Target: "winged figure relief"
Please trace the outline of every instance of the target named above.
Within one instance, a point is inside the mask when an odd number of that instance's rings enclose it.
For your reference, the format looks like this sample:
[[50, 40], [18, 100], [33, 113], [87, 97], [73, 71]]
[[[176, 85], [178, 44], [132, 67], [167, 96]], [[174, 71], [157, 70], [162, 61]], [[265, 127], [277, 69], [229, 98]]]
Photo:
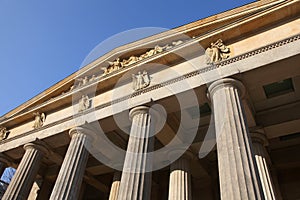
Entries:
[[46, 117], [45, 113], [41, 113], [41, 114], [38, 112], [34, 112], [33, 114], [35, 117], [33, 128], [36, 129], [42, 127], [46, 119]]
[[102, 73], [103, 76], [108, 74], [109, 72], [108, 67], [101, 67], [101, 70], [103, 70], [103, 75]]
[[86, 95], [82, 95], [81, 99], [80, 99], [78, 104], [79, 108], [78, 111], [81, 112], [88, 109], [89, 107], [90, 109], [90, 102], [91, 104], [89, 97]]
[[207, 58], [207, 62], [208, 64], [217, 63], [223, 60], [228, 58], [229, 57], [230, 49], [226, 46], [224, 45], [222, 40], [220, 39], [215, 42], [216, 43], [211, 43], [211, 47], [208, 47], [205, 52]]
[[0, 140], [5, 140], [3, 139], [7, 138], [7, 134], [8, 132], [6, 128], [5, 127], [1, 127], [0, 125]]
[[144, 88], [150, 85], [150, 78], [147, 72], [147, 71], [144, 70], [142, 74], [139, 70], [138, 75], [132, 74], [133, 85], [133, 89], [136, 91]]

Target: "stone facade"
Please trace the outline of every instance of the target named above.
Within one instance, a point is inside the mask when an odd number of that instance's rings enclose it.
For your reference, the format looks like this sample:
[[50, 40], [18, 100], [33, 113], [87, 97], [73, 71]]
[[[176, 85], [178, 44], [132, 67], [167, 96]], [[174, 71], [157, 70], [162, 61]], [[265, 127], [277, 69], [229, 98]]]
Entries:
[[300, 158], [300, 72], [299, 68], [300, 56], [300, 4], [297, 0], [283, 1], [271, 1], [263, 0], [185, 25], [117, 48], [96, 60], [29, 101], [0, 118], [0, 173], [8, 166], [17, 168], [16, 172], [2, 199], [64, 199], [157, 200], [183, 200], [202, 199], [213, 200], [250, 199], [300, 199]]

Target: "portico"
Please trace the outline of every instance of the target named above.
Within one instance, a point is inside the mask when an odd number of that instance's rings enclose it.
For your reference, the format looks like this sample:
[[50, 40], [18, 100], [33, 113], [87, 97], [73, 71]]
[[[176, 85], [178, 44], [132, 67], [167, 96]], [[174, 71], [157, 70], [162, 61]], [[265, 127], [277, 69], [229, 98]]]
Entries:
[[[297, 188], [300, 184], [299, 177], [300, 111], [300, 72], [298, 64], [300, 60], [300, 40], [299, 1], [261, 1], [174, 29], [177, 35], [166, 32], [119, 47], [96, 60], [29, 101], [2, 117], [0, 121], [1, 130], [7, 137], [0, 142], [0, 172], [8, 166], [16, 167], [16, 173], [2, 199], [29, 199], [34, 195], [38, 199], [81, 199], [144, 200], [241, 199], [291, 199], [300, 198], [300, 194]], [[43, 180], [40, 188], [33, 194], [31, 190], [34, 180]]]

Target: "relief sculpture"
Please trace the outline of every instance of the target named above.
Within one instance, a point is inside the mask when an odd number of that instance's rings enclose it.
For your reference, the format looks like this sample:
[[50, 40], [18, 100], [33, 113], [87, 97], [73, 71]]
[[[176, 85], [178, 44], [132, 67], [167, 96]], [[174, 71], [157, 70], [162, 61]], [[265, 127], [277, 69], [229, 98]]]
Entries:
[[8, 132], [6, 128], [1, 126], [0, 129], [0, 141], [4, 140], [5, 138], [6, 140], [8, 133], [7, 135]]
[[[105, 76], [113, 72], [131, 65], [137, 62], [155, 55], [160, 53], [164, 51], [167, 51], [178, 45], [182, 44], [187, 40], [177, 40], [170, 43], [171, 44], [166, 44], [162, 46], [158, 45], [156, 45], [151, 49], [142, 54], [138, 55], [133, 55], [126, 59], [123, 59], [117, 58], [113, 61], [107, 61], [108, 65], [109, 66], [104, 66], [100, 67], [103, 73], [96, 77], [96, 75], [92, 75], [91, 77], [86, 76], [82, 78], [77, 78], [77, 83], [73, 85], [69, 88], [69, 91], [73, 91], [74, 89], [82, 87], [94, 81], [98, 78]], [[135, 75], [135, 80], [140, 80], [140, 79], [144, 81], [142, 85], [140, 82], [136, 85], [137, 90], [142, 88], [146, 86], [150, 83], [150, 81], [148, 77], [147, 72], [143, 71], [145, 72]], [[80, 109], [81, 111], [85, 109], [83, 105], [85, 103], [81, 103], [82, 105]], [[84, 99], [81, 100], [86, 100], [86, 96]], [[218, 57], [217, 55], [214, 57]]]
[[82, 112], [88, 109], [89, 107], [90, 109], [90, 103], [91, 105], [89, 97], [86, 95], [82, 95], [81, 99], [79, 100], [78, 107], [79, 107], [78, 112]]
[[133, 85], [133, 89], [136, 91], [144, 88], [150, 85], [150, 78], [147, 72], [144, 70], [142, 74], [139, 70], [138, 75], [132, 74]]
[[34, 112], [33, 114], [35, 117], [33, 128], [36, 129], [42, 127], [46, 119], [46, 117], [45, 113], [41, 113], [41, 114], [38, 112]]
[[223, 60], [227, 59], [229, 57], [230, 49], [226, 46], [224, 45], [222, 40], [220, 39], [215, 42], [216, 43], [211, 43], [211, 47], [208, 47], [205, 52], [207, 60], [207, 64], [219, 63], [220, 62]]
[[128, 66], [142, 60], [150, 57], [157, 54], [170, 49], [173, 48], [173, 47], [181, 44], [185, 42], [182, 40], [176, 40], [178, 41], [174, 41], [170, 44], [167, 44], [163, 46], [157, 45], [153, 46], [155, 47], [138, 56], [133, 55], [126, 59], [122, 59], [122, 62], [119, 57], [114, 61], [108, 61], [109, 65], [105, 67], [101, 67], [101, 69], [103, 72], [102, 76], [104, 76], [112, 72]]

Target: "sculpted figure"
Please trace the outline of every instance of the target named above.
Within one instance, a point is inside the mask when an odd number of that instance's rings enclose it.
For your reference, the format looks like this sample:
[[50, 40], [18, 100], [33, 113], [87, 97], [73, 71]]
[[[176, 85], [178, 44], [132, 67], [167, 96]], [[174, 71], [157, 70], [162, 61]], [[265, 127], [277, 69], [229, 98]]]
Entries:
[[130, 65], [138, 61], [140, 59], [138, 57], [134, 56], [130, 56], [128, 60], [126, 60], [124, 59], [121, 65], [123, 66], [121, 67]]
[[148, 57], [148, 52], [145, 53], [139, 56], [139, 60], [142, 60]]
[[108, 74], [109, 72], [108, 67], [102, 67], [100, 68], [104, 71], [103, 72], [102, 76], [104, 76]]
[[163, 51], [163, 47], [161, 47], [158, 45], [157, 44], [154, 48], [154, 54], [161, 53]]
[[172, 48], [172, 46], [168, 44], [167, 44], [161, 48], [164, 50], [168, 50]]
[[136, 89], [141, 89], [143, 86], [144, 80], [143, 82], [143, 77], [141, 73], [142, 72], [138, 72], [138, 75], [134, 76], [136, 77]]
[[81, 87], [83, 84], [83, 78], [78, 78], [77, 81], [78, 82], [76, 87]]
[[158, 53], [162, 52], [163, 50], [163, 48], [158, 45], [155, 46], [155, 47], [146, 53], [147, 55], [147, 57], [149, 57]]
[[86, 85], [88, 82], [89, 81], [87, 76], [85, 76], [82, 80], [82, 85]]
[[150, 78], [146, 70], [144, 70], [142, 75], [144, 83], [144, 85], [142, 86], [147, 87], [150, 83]]
[[73, 91], [75, 87], [75, 85], [73, 85], [71, 86], [69, 91]]
[[110, 63], [111, 71], [110, 69], [109, 73], [116, 70], [120, 69], [122, 67], [121, 64], [120, 60], [118, 57], [116, 60], [112, 62], [108, 61], [109, 65]]
[[89, 80], [91, 82], [93, 82], [96, 78], [95, 74], [94, 76], [93, 74]]
[[181, 40], [176, 41], [172, 42], [172, 45], [175, 46], [182, 44], [184, 42]]
[[8, 132], [6, 128], [4, 127], [0, 127], [0, 140], [2, 140], [6, 139], [7, 135], [7, 131]]
[[133, 85], [133, 89], [136, 91], [144, 88], [150, 85], [150, 79], [148, 74], [144, 69], [143, 73], [140, 72], [139, 71], [137, 75], [133, 74], [132, 73]]
[[215, 42], [216, 43], [211, 43], [211, 47], [208, 47], [205, 52], [205, 53], [207, 57], [207, 62], [208, 64], [217, 63], [223, 60], [228, 58], [229, 57], [230, 49], [226, 46], [224, 45], [222, 40], [220, 39]]
[[164, 50], [163, 47], [161, 47], [158, 45], [157, 44], [154, 48], [141, 55], [139, 58], [139, 60], [142, 60], [149, 57], [161, 52]]
[[82, 95], [81, 99], [79, 101], [79, 105], [78, 105], [79, 107], [78, 112], [81, 112], [88, 109], [90, 106], [90, 101], [88, 96], [86, 95]]
[[46, 118], [45, 113], [41, 113], [41, 114], [38, 112], [36, 112], [32, 114], [36, 117], [35, 118], [33, 128], [36, 129], [42, 127], [44, 123]]

